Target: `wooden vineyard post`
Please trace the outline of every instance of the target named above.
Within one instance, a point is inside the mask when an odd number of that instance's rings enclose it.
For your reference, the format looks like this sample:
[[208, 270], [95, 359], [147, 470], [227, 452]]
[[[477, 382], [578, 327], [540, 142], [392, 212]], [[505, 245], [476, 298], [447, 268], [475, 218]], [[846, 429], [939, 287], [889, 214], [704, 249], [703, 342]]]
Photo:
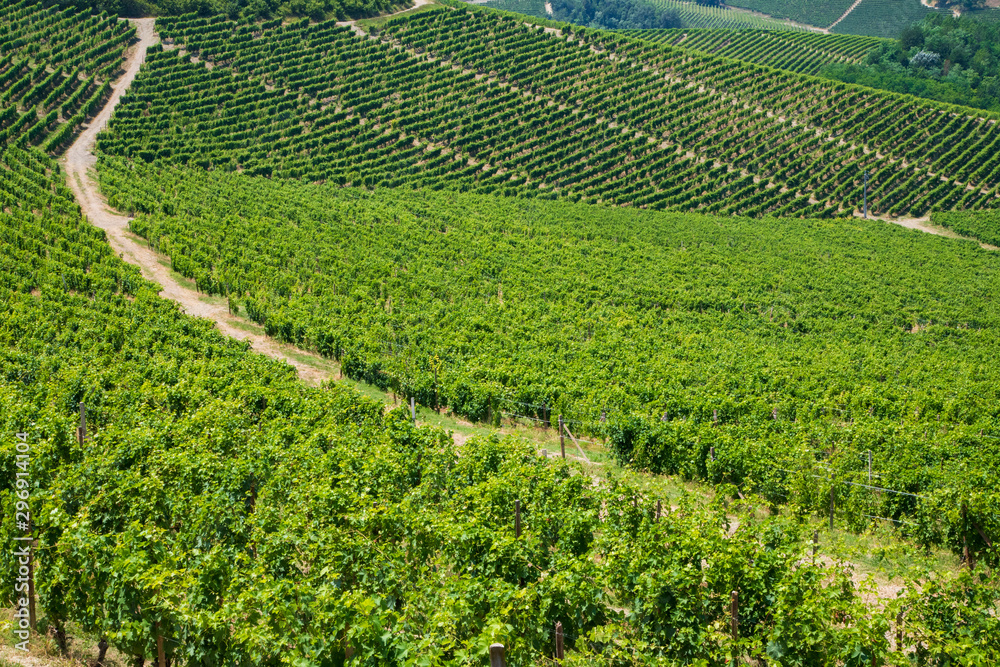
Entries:
[[556, 653], [555, 656], [556, 660], [561, 662], [564, 658], [564, 642], [563, 627], [561, 622], [557, 622], [555, 628]]
[[969, 522], [967, 516], [967, 507], [964, 502], [962, 505], [961, 512], [963, 532], [963, 554], [966, 565], [971, 572], [975, 567], [975, 558], [973, 553], [969, 546], [968, 534], [969, 530]]
[[963, 556], [967, 566], [969, 563], [969, 552], [966, 522], [966, 505], [963, 503], [961, 510], [962, 527], [963, 537]]
[[344, 627], [343, 634], [344, 635], [346, 644], [344, 648], [344, 653], [345, 663], [353, 659], [354, 655], [354, 648], [347, 640], [347, 636], [350, 630], [350, 626], [349, 624]]
[[818, 549], [819, 534], [818, 530], [814, 531], [813, 540], [812, 554], [813, 564], [815, 564], [816, 557]]
[[831, 483], [829, 503], [829, 526], [831, 531], [833, 531], [834, 525], [834, 513], [835, 509], [834, 490], [834, 481], [831, 477]]
[[738, 591], [734, 590], [731, 593], [730, 609], [731, 621], [731, 632], [734, 640], [738, 640], [739, 634], [738, 596]]
[[974, 519], [970, 521], [972, 525], [977, 531], [989, 548], [993, 548], [993, 542], [986, 534]]
[[559, 432], [561, 452], [561, 457], [565, 460], [566, 456], [565, 451], [565, 444], [564, 440], [565, 436], [563, 430], [563, 419], [562, 415], [559, 415], [559, 421], [558, 419], [559, 427]]
[[714, 462], [716, 459], [715, 450], [714, 446], [709, 448], [711, 449], [709, 451], [710, 455], [710, 460]]
[[562, 426], [562, 432], [569, 435], [573, 441], [577, 448], [580, 455], [581, 459], [589, 463], [591, 462], [582, 448], [579, 441], [575, 437], [569, 429], [567, 424], [563, 423]]
[[158, 667], [166, 667], [166, 661], [164, 643], [164, 639], [159, 628], [159, 622], [155, 623], [157, 655], [157, 663]]
[[410, 400], [411, 418], [414, 425], [416, 422], [415, 401], [415, 398], [411, 395]]
[[83, 445], [86, 438], [86, 411], [85, 404], [81, 402], [79, 405], [79, 413], [80, 417], [79, 424], [76, 430], [78, 444]]
[[657, 499], [655, 519], [657, 523], [658, 522], [661, 516], [662, 508], [661, 501]]
[[897, 652], [902, 650], [903, 638], [903, 620], [904, 614], [902, 608], [898, 613], [896, 619], [896, 650]]
[[516, 538], [520, 538], [521, 534], [521, 507], [520, 500], [516, 498], [515, 503], [515, 534]]
[[490, 667], [506, 667], [504, 651], [504, 645], [497, 643], [491, 645], [489, 649], [490, 655]]
[[549, 412], [547, 404], [543, 402], [542, 409], [542, 424], [545, 429], [549, 429], [550, 427]]

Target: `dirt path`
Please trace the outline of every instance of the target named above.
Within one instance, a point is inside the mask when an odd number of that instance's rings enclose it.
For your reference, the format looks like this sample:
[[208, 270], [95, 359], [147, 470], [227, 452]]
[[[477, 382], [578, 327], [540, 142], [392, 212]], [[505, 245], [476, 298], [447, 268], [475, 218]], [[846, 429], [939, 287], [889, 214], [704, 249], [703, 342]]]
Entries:
[[841, 22], [859, 6], [863, 0], [855, 0], [855, 2], [846, 10], [844, 14], [839, 17], [836, 21], [825, 29], [825, 32], [830, 33], [828, 32]]
[[[901, 218], [881, 217], [870, 215], [870, 219], [877, 219], [887, 223], [896, 225], [930, 234], [936, 235], [952, 239], [975, 240], [968, 237], [964, 237], [950, 229], [935, 225], [931, 222], [929, 217], [915, 218]], [[985, 243], [979, 242], [980, 247], [986, 250], [995, 251], [1000, 250], [998, 247]], [[855, 213], [855, 217], [862, 217], [860, 213]]]
[[[932, 9], [936, 9], [935, 5], [933, 4], [932, 0], [920, 0], [922, 5]], [[961, 15], [961, 9], [957, 7], [952, 7], [951, 11], [953, 16], [958, 19]]]
[[254, 327], [231, 315], [224, 299], [209, 299], [179, 281], [169, 267], [169, 261], [137, 241], [129, 232], [129, 218], [111, 211], [107, 206], [92, 171], [97, 162], [93, 151], [98, 133], [105, 128], [120, 98], [132, 83], [145, 59], [147, 49], [159, 40], [154, 30], [154, 19], [130, 19], [137, 29], [139, 40], [126, 54], [125, 73], [114, 85], [112, 95], [104, 107], [72, 144], [63, 159], [69, 185], [88, 219], [107, 233], [109, 244], [127, 261], [139, 267], [146, 278], [162, 286], [161, 296], [177, 302], [186, 314], [212, 319], [223, 334], [241, 340], [248, 340], [256, 351], [291, 364], [297, 368], [300, 378], [310, 384], [316, 385], [331, 377], [330, 362], [316, 355], [280, 343], [262, 334], [246, 330]]
[[[384, 19], [403, 14], [413, 11], [422, 6], [434, 4], [434, 0], [414, 0], [412, 6], [388, 14], [371, 18]], [[335, 25], [342, 26], [349, 26], [355, 32], [361, 36], [366, 36], [366, 34], [359, 26], [356, 20], [339, 21]], [[489, 0], [483, 0], [484, 3]]]

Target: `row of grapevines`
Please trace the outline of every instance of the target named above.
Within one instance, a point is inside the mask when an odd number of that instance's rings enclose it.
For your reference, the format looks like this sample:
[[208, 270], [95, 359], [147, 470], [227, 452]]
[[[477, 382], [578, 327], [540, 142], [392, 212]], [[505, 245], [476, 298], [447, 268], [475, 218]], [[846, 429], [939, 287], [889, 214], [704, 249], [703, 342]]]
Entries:
[[[772, 499], [821, 510], [830, 500], [810, 475], [835, 476], [836, 501], [857, 528], [879, 515], [920, 525], [912, 531], [928, 544], [956, 544], [960, 521], [929, 509], [991, 489], [998, 459], [1000, 381], [988, 360], [997, 354], [996, 258], [974, 246], [899, 230], [880, 223], [799, 223], [715, 218], [399, 189], [361, 191], [248, 178], [244, 175], [165, 169], [113, 160], [100, 163], [102, 186], [115, 208], [140, 213], [131, 226], [204, 291], [229, 297], [232, 305], [279, 339], [338, 358], [348, 375], [479, 422], [511, 413], [543, 420], [562, 413], [575, 429], [606, 437], [620, 461], [640, 468], [748, 487]], [[881, 494], [843, 483], [866, 481], [866, 451], [872, 450], [876, 484], [920, 496], [947, 487], [944, 499]], [[987, 534], [998, 534], [992, 496], [974, 514]]]
[[924, 3], [912, 0], [862, 0], [845, 19], [832, 28], [834, 32], [846, 34], [868, 35], [885, 38], [897, 38], [905, 28], [920, 21], [936, 11], [951, 11], [945, 7], [936, 8], [934, 3]]
[[783, 18], [819, 27], [827, 27], [839, 19], [853, 5], [853, 0], [827, 0], [823, 2], [816, 2], [812, 0], [732, 0], [726, 4], [733, 6], [747, 9], [778, 18]]
[[744, 31], [668, 29], [664, 30], [638, 30], [622, 31], [624, 35], [689, 50], [712, 54], [805, 74], [816, 74], [826, 65], [834, 63], [859, 63], [871, 50], [879, 45], [882, 40], [861, 36], [779, 31]]
[[951, 229], [963, 236], [974, 238], [995, 246], [1000, 246], [1000, 216], [994, 211], [972, 213], [965, 212], [937, 212], [932, 215], [932, 222]]
[[721, 5], [712, 6], [686, 0], [650, 0], [654, 6], [674, 11], [679, 15], [682, 23], [685, 27], [696, 28], [734, 30], [770, 30], [803, 31], [808, 28], [773, 18], [754, 14]]
[[[141, 77], [99, 144], [102, 151], [150, 160], [157, 158], [264, 174], [359, 184], [454, 186], [501, 194], [557, 195], [657, 207], [687, 207], [690, 197], [716, 191], [719, 179], [733, 179], [746, 174], [719, 174], [717, 164], [687, 157], [678, 141], [654, 143], [651, 137], [636, 137], [587, 114], [559, 108], [496, 84], [478, 82], [474, 75], [435, 65], [352, 35], [348, 30], [332, 25], [309, 28], [309, 43], [327, 55], [311, 54], [292, 31], [294, 38], [240, 52], [238, 59], [227, 52], [198, 51], [251, 76], [233, 76], [217, 67], [210, 72], [172, 54], [151, 54], [152, 71]], [[789, 212], [830, 213], [826, 206], [755, 179], [750, 192], [725, 204], [731, 209], [756, 207], [763, 211], [787, 206]], [[181, 121], [177, 113], [199, 124], [202, 136], [152, 131]], [[374, 85], [365, 80], [374, 67], [384, 67], [384, 76]], [[500, 133], [493, 130], [497, 116], [507, 116], [509, 123]], [[307, 97], [266, 88], [273, 85], [307, 93]], [[346, 72], [344, 78], [332, 78], [322, 72], [335, 68]], [[700, 128], [688, 128], [692, 145], [701, 138]], [[677, 87], [678, 100], [688, 100], [691, 92]], [[213, 95], [201, 92], [210, 83]]]
[[[550, 665], [556, 623], [562, 623], [570, 665], [721, 663], [732, 657], [806, 656], [811, 663], [882, 664], [916, 650], [963, 661], [963, 642], [980, 642], [983, 660], [996, 660], [996, 619], [987, 612], [998, 594], [994, 583], [969, 575], [932, 581], [933, 606], [917, 581], [884, 607], [868, 603], [846, 569], [805, 562], [801, 526], [793, 517], [758, 518], [737, 508], [681, 500], [674, 511], [634, 488], [611, 479], [599, 486], [514, 440], [472, 439], [460, 450], [439, 430], [413, 427], [404, 411], [383, 412], [382, 405], [335, 386], [316, 389], [298, 384], [291, 368], [251, 353], [244, 344], [224, 338], [207, 322], [184, 316], [117, 256], [71, 201], [55, 163], [40, 154], [8, 149], [0, 158], [0, 192], [7, 203], [0, 212], [0, 264], [7, 279], [1, 286], [0, 374], [0, 512], [12, 518], [25, 479], [35, 547], [33, 574], [41, 622], [65, 648], [70, 623], [93, 638], [103, 637], [135, 665], [156, 655], [158, 643], [171, 664], [342, 664], [383, 665], [485, 665], [487, 645], [502, 641], [511, 665]], [[18, 556], [8, 549], [0, 558], [0, 590], [7, 605], [17, 599]], [[730, 600], [735, 589], [740, 597], [738, 633], [731, 632]], [[81, 404], [86, 404], [86, 440], [72, 437]], [[890, 646], [885, 632], [903, 612], [899, 645]], [[6, 520], [0, 531], [5, 540], [23, 536]], [[520, 503], [520, 536], [510, 517], [515, 500]], [[17, 443], [28, 449], [29, 463], [19, 468]]]
[[0, 7], [0, 55], [25, 58], [54, 67], [79, 68], [87, 74], [95, 74], [103, 78], [113, 75], [120, 65], [123, 53], [134, 32], [130, 25], [109, 14], [90, 14], [73, 7], [46, 6], [36, 0], [23, 0]]
[[22, 0], [0, 7], [0, 108], [0, 146], [11, 144], [41, 146], [46, 152], [53, 152], [64, 146], [84, 122], [97, 111], [110, 92], [110, 79], [120, 70], [124, 52], [135, 31], [130, 25], [106, 14], [92, 15], [73, 8], [47, 7], [33, 0]]
[[[829, 215], [858, 206], [864, 169], [880, 175], [872, 184], [871, 206], [876, 212], [897, 214], [944, 205], [960, 208], [994, 207], [1000, 174], [990, 161], [973, 159], [989, 153], [998, 131], [996, 125], [977, 117], [895, 96], [764, 69], [748, 76], [746, 64], [600, 34], [570, 41], [485, 12], [443, 10], [390, 21], [377, 44], [332, 24], [299, 23], [251, 32], [248, 27], [222, 21], [191, 28], [175, 20], [163, 34], [184, 31], [184, 46], [217, 64], [212, 71], [171, 53], [155, 53], [100, 144], [103, 151], [150, 161], [157, 158], [245, 172], [365, 185], [450, 187], [488, 193], [567, 198], [654, 208], [748, 214]], [[926, 159], [910, 157], [931, 133], [940, 139]], [[963, 133], [942, 133], [956, 117], [967, 126]], [[196, 133], [178, 131], [183, 126], [200, 128]]]
[[[551, 37], [553, 44], [561, 42], [548, 59], [549, 66], [562, 70], [586, 60], [601, 60], [589, 51], [594, 42], [614, 59], [600, 67], [590, 67], [584, 81], [551, 78], [532, 68], [520, 68], [512, 77], [508, 64], [525, 40], [510, 40], [512, 29], [482, 11], [441, 13], [390, 22], [387, 29], [394, 38], [430, 49], [442, 59], [463, 58], [456, 47], [460, 33], [487, 46], [466, 56], [464, 66], [504, 74], [513, 83], [551, 96], [557, 103], [580, 103], [597, 110], [608, 106], [616, 80], [611, 74], [617, 69], [617, 81], [628, 81], [629, 100], [643, 100], [643, 90], [663, 88], [662, 79], [683, 82], [718, 94], [727, 103], [766, 110], [768, 118], [785, 119], [797, 127], [799, 145], [827, 130], [824, 154], [814, 161], [795, 160], [795, 173], [815, 175], [825, 163], [838, 162], [836, 169], [852, 174], [864, 163], [889, 167], [890, 173], [876, 185], [877, 193], [892, 191], [907, 179], [906, 166], [917, 168], [916, 184], [924, 182], [929, 189], [909, 188], [904, 200], [883, 206], [876, 202], [876, 210], [896, 214], [910, 211], [919, 214], [943, 201], [958, 198], [960, 208], [995, 206], [999, 173], [988, 158], [994, 156], [993, 145], [1000, 129], [974, 112], [947, 107], [926, 107], [914, 99], [876, 93], [864, 89], [825, 84], [807, 77], [763, 71], [764, 76], [747, 76], [744, 68], [722, 59], [696, 59], [693, 67], [682, 53], [599, 34], [580, 48]], [[819, 191], [828, 196], [844, 183], [827, 175], [822, 182], [831, 186]], [[744, 124], [727, 122], [722, 118], [719, 127], [732, 136]], [[969, 167], [976, 169], [966, 180], [951, 177], [951, 172]], [[891, 159], [874, 161], [871, 154], [877, 150]], [[620, 69], [635, 71], [641, 64], [643, 72], [629, 76]], [[722, 140], [717, 131], [707, 152]], [[950, 182], [948, 189], [939, 188], [942, 177]], [[764, 134], [765, 146], [773, 145], [774, 139]], [[635, 128], [644, 129], [641, 118]]]

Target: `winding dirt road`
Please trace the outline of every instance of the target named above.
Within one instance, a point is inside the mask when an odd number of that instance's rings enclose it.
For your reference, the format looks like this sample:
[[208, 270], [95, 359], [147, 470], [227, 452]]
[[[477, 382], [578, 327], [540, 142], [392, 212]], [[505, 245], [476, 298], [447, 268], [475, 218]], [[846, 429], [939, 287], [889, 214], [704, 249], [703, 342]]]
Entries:
[[136, 26], [139, 40], [126, 54], [125, 73], [114, 85], [112, 94], [105, 106], [71, 145], [63, 159], [69, 185], [88, 219], [107, 233], [109, 244], [125, 260], [139, 267], [145, 277], [163, 287], [160, 296], [175, 301], [186, 314], [212, 319], [222, 333], [236, 339], [249, 341], [255, 351], [296, 366], [300, 378], [310, 384], [317, 385], [330, 378], [333, 364], [319, 356], [278, 342], [268, 336], [246, 330], [254, 327], [240, 318], [230, 315], [226, 301], [218, 298], [208, 298], [180, 282], [169, 268], [169, 260], [140, 243], [129, 231], [129, 218], [109, 210], [100, 192], [93, 169], [96, 164], [95, 147], [97, 134], [104, 129], [121, 97], [135, 79], [145, 58], [147, 49], [160, 40], [154, 30], [154, 18], [129, 20]]

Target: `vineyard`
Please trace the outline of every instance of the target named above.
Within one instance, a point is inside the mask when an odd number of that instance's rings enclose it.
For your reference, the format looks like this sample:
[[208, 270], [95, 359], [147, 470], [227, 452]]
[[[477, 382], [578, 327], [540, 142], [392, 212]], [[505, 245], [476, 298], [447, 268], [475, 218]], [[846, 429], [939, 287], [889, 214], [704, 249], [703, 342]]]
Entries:
[[[828, 27], [839, 19], [853, 4], [854, 0], [729, 0], [726, 4], [762, 13], [780, 19], [789, 19], [797, 22], [824, 28]], [[915, 5], [920, 0], [914, 0]]]
[[[723, 214], [805, 216], [845, 215], [860, 208], [864, 170], [870, 171], [870, 207], [881, 215], [922, 215], [931, 210], [995, 208], [1000, 180], [999, 128], [983, 114], [646, 43], [622, 36], [594, 32], [568, 39], [481, 10], [443, 9], [387, 21], [374, 41], [332, 23], [263, 24], [258, 32], [228, 21], [184, 18], [160, 21], [161, 35], [215, 65], [211, 70], [176, 49], [150, 52], [147, 64], [98, 145], [103, 152], [124, 157], [350, 185], [447, 188], [497, 195], [571, 199], [576, 201]], [[341, 73], [335, 79], [316, 71]]]
[[35, 145], [51, 153], [68, 143], [79, 127], [98, 109], [110, 91], [109, 81], [120, 68], [123, 54], [135, 31], [128, 24], [108, 15], [90, 15], [73, 8], [45, 7], [34, 0], [22, 0], [0, 6], [0, 145]]
[[788, 22], [732, 9], [728, 7], [703, 5], [685, 0], [648, 0], [652, 5], [677, 12], [684, 28], [707, 29], [750, 30], [806, 30], [807, 28], [794, 25]]
[[489, 0], [486, 4], [486, 6], [497, 10], [517, 13], [531, 16], [544, 18], [549, 17], [545, 7], [545, 0]]
[[867, 37], [848, 35], [829, 35], [817, 33], [763, 31], [685, 30], [669, 30], [640, 30], [622, 31], [625, 35], [686, 50], [741, 60], [753, 63], [804, 74], [816, 74], [826, 65], [837, 63], [859, 64], [871, 50], [878, 47], [882, 40]]
[[[0, 239], [5, 282], [0, 288], [4, 325], [0, 332], [0, 416], [5, 432], [24, 434], [3, 443], [3, 511], [14, 516], [17, 451], [30, 450], [32, 530], [38, 541], [33, 572], [39, 615], [64, 647], [69, 623], [102, 638], [136, 662], [162, 651], [174, 665], [315, 663], [485, 665], [488, 644], [502, 641], [511, 665], [547, 664], [556, 649], [556, 623], [569, 665], [718, 664], [735, 657], [761, 657], [784, 664], [884, 664], [909, 654], [964, 659], [971, 645], [986, 662], [996, 660], [995, 584], [970, 574], [910, 584], [900, 598], [872, 607], [850, 580], [850, 569], [809, 563], [795, 517], [756, 517], [748, 506], [702, 505], [686, 499], [673, 508], [614, 480], [597, 486], [566, 464], [546, 461], [518, 441], [482, 438], [457, 449], [444, 432], [412, 426], [407, 415], [332, 386], [314, 390], [298, 383], [291, 368], [262, 358], [218, 334], [208, 323], [184, 316], [111, 251], [100, 233], [80, 217], [55, 164], [39, 153], [8, 149], [2, 156]], [[17, 558], [5, 549], [0, 579], [6, 598], [12, 598]], [[341, 202], [347, 211], [375, 195], [361, 192]], [[8, 542], [19, 535], [11, 521], [0, 529]], [[260, 187], [298, 187], [254, 180]]]
[[995, 246], [1000, 246], [1000, 215], [993, 211], [972, 213], [964, 212], [935, 212], [932, 216], [932, 222], [951, 229], [963, 236], [974, 238]]
[[886, 38], [898, 38], [904, 28], [923, 19], [931, 12], [948, 10], [936, 10], [925, 6], [918, 0], [864, 0], [840, 23], [833, 28], [833, 32], [844, 34], [865, 35]]
[[[937, 237], [854, 216], [866, 168], [872, 209], [886, 215], [920, 215], [986, 242], [999, 242], [1000, 132], [994, 115], [813, 79], [815, 59], [860, 58], [871, 39], [798, 33], [687, 31], [654, 42], [585, 28], [540, 29], [510, 15], [450, 5], [357, 26], [297, 19], [250, 23], [190, 15], [156, 19], [161, 37], [98, 140], [97, 178], [108, 207], [132, 216], [131, 231], [204, 294], [278, 340], [334, 358], [345, 376], [475, 424], [486, 434], [462, 440], [334, 382], [310, 388], [284, 363], [268, 359], [164, 299], [85, 217], [55, 156], [102, 106], [135, 32], [115, 18], [21, 1], [0, 8], [0, 467], [0, 536], [9, 545], [32, 545], [27, 567], [13, 547], [0, 554], [0, 593], [9, 607], [29, 595], [38, 612], [34, 632], [67, 657], [80, 643], [113, 647], [127, 664], [453, 667], [491, 664], [490, 644], [503, 643], [507, 666], [981, 666], [1000, 664], [1000, 549], [1000, 368], [1000, 257], [971, 242]], [[874, 558], [945, 557], [962, 568], [893, 568], [888, 590], [831, 543], [838, 529], [895, 536]], [[612, 459], [583, 467], [492, 429], [517, 420], [603, 443]], [[660, 473], [705, 486], [673, 495], [649, 480]], [[808, 517], [830, 515], [822, 549]]]
[[[1000, 446], [999, 381], [988, 360], [997, 356], [996, 257], [979, 249], [871, 223], [758, 221], [608, 209], [556, 202], [531, 202], [442, 192], [362, 191], [142, 166], [111, 160], [101, 166], [102, 188], [115, 208], [142, 213], [131, 225], [204, 292], [229, 296], [230, 303], [276, 338], [338, 358], [348, 375], [430, 406], [446, 405], [452, 413], [485, 423], [509, 412], [548, 421], [560, 413], [579, 430], [608, 438], [620, 462], [645, 469], [746, 487], [778, 503], [788, 501], [823, 510], [829, 487], [817, 494], [811, 475], [836, 476], [841, 506], [859, 529], [874, 515], [912, 522], [927, 544], [951, 544], [960, 531], [929, 509], [963, 494], [983, 499], [976, 518], [985, 531], [1000, 532], [992, 486]], [[927, 502], [840, 486], [864, 478], [866, 450], [872, 451], [883, 486], [927, 497]], [[948, 500], [933, 498], [947, 480]]]

